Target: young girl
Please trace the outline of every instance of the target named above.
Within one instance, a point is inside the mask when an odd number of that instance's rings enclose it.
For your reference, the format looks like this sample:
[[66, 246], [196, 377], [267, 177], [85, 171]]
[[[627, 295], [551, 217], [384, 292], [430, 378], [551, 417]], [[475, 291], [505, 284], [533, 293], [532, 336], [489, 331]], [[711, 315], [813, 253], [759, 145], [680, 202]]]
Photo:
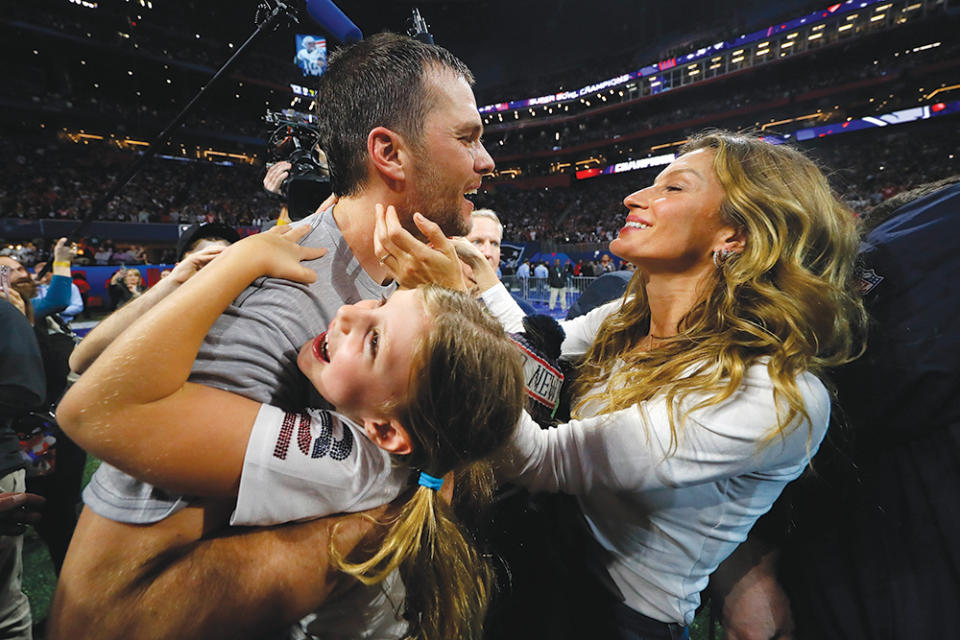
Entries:
[[[432, 287], [400, 291], [384, 301], [343, 306], [328, 329], [300, 349], [298, 367], [336, 411], [310, 409], [294, 415], [225, 391], [187, 382], [192, 361], [206, 332], [222, 310], [255, 278], [264, 275], [310, 283], [316, 275], [298, 261], [320, 257], [315, 250], [295, 245], [305, 228], [287, 228], [241, 240], [123, 333], [89, 368], [60, 404], [58, 417], [63, 427], [81, 446], [118, 468], [168, 490], [208, 496], [239, 496], [233, 524], [266, 524], [378, 506], [400, 496], [404, 504], [375, 554], [364, 562], [352, 563], [337, 557], [338, 566], [370, 585], [398, 568], [405, 582], [409, 634], [423, 638], [477, 637], [488, 596], [489, 572], [449, 515], [449, 507], [435, 496], [445, 474], [488, 455], [507, 439], [518, 419], [523, 395], [520, 357], [499, 326], [466, 296]], [[285, 479], [309, 474], [313, 487]]]

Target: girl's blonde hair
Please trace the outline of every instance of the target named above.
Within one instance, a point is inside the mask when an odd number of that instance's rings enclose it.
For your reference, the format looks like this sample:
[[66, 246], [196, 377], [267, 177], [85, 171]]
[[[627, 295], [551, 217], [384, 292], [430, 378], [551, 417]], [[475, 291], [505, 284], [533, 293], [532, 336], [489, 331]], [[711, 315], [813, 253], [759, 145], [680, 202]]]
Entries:
[[[465, 294], [431, 286], [419, 287], [431, 326], [416, 348], [411, 366], [408, 397], [390, 409], [411, 436], [413, 452], [399, 459], [412, 469], [440, 477], [451, 471], [460, 471], [486, 457], [506, 442], [519, 420], [524, 398], [524, 382], [520, 355], [496, 320], [485, 313], [476, 301]], [[479, 638], [491, 590], [492, 572], [455, 520], [450, 506], [431, 489], [416, 485], [405, 495], [405, 502], [375, 554], [367, 560], [355, 563], [347, 561], [333, 549], [333, 557], [340, 568], [366, 584], [377, 583], [398, 568], [406, 589], [406, 616], [411, 623], [410, 636], [424, 639]]]
[[599, 402], [605, 412], [626, 408], [664, 392], [670, 415], [671, 449], [676, 447], [678, 425], [674, 417], [677, 406], [691, 392], [706, 396], [681, 414], [680, 421], [691, 411], [723, 402], [740, 387], [746, 369], [764, 357], [773, 384], [778, 418], [766, 441], [803, 419], [812, 430], [795, 378], [806, 370], [820, 377], [826, 369], [857, 358], [865, 346], [866, 313], [852, 283], [858, 240], [857, 222], [853, 213], [834, 196], [822, 171], [802, 153], [785, 145], [773, 145], [751, 136], [710, 130], [687, 141], [680, 154], [708, 148], [714, 152], [713, 167], [725, 194], [719, 212], [724, 222], [740, 232], [746, 243], [742, 253], [730, 255], [716, 270], [698, 303], [680, 320], [678, 336], [667, 339], [659, 348], [646, 351], [636, 348], [649, 331], [650, 314], [642, 271], [631, 278], [621, 309], [607, 318], [581, 364], [575, 389], [579, 412], [587, 402]]

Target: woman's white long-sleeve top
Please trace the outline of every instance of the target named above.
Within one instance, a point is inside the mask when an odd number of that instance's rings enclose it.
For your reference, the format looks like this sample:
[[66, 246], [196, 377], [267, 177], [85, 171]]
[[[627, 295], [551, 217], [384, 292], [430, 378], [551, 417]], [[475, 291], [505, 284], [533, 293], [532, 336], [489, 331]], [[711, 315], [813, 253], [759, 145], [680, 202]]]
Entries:
[[[612, 556], [606, 568], [629, 607], [657, 620], [690, 625], [711, 572], [742, 542], [757, 519], [769, 509], [787, 483], [799, 476], [824, 437], [829, 422], [830, 396], [821, 381], [810, 373], [801, 374], [796, 381], [810, 420], [767, 442], [766, 438], [777, 423], [772, 383], [765, 363], [749, 366], [739, 390], [720, 404], [692, 411], [680, 427], [676, 451], [670, 451], [670, 429], [666, 401], [661, 395], [622, 410], [601, 414], [586, 409], [580, 419], [544, 431], [525, 413], [505, 457], [505, 477], [534, 490], [575, 494], [595, 538]], [[604, 319], [620, 307], [621, 299], [561, 324], [566, 333], [561, 356], [575, 357], [586, 353]], [[508, 331], [522, 331], [522, 312], [501, 284], [482, 294], [485, 304]], [[704, 398], [691, 393], [677, 410], [677, 424], [683, 410]]]

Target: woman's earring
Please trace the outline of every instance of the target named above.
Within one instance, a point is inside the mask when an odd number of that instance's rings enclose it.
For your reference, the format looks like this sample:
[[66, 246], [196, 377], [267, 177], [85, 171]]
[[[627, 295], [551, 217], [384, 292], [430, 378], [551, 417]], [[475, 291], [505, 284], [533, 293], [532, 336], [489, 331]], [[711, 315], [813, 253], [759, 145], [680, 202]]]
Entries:
[[728, 248], [724, 248], [719, 250], [713, 250], [712, 255], [713, 263], [717, 269], [722, 269], [723, 266], [729, 258], [729, 257], [737, 252]]

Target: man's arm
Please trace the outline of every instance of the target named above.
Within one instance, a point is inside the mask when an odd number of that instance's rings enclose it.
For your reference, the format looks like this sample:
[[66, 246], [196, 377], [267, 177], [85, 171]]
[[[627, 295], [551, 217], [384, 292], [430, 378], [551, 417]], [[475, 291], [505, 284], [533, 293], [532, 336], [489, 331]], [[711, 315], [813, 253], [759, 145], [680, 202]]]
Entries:
[[50, 640], [198, 638], [261, 638], [285, 628], [322, 604], [336, 589], [351, 584], [332, 567], [329, 555], [331, 536], [342, 554], [347, 555], [375, 526], [367, 516], [381, 519], [388, 506], [349, 516], [330, 517], [305, 523], [258, 529], [231, 529], [209, 532], [224, 522], [230, 507], [221, 504], [187, 508], [150, 526], [121, 524], [96, 515], [88, 507], [83, 511], [62, 569], [46, 629]]
[[102, 321], [74, 348], [69, 361], [71, 370], [77, 373], [83, 373], [116, 338], [139, 317], [143, 315], [190, 278], [202, 267], [207, 264], [223, 251], [224, 247], [217, 245], [212, 245], [193, 254], [177, 265], [170, 276], [161, 280], [142, 295], [132, 300]]
[[55, 245], [53, 252], [52, 274], [64, 276], [71, 280], [71, 263], [76, 254], [76, 246], [72, 244], [68, 245], [66, 237], [61, 237]]
[[35, 322], [40, 319], [53, 313], [58, 313], [64, 310], [69, 305], [71, 292], [70, 286], [71, 282], [69, 278], [58, 274], [54, 274], [48, 287], [45, 294], [41, 297], [34, 299], [32, 303]]

